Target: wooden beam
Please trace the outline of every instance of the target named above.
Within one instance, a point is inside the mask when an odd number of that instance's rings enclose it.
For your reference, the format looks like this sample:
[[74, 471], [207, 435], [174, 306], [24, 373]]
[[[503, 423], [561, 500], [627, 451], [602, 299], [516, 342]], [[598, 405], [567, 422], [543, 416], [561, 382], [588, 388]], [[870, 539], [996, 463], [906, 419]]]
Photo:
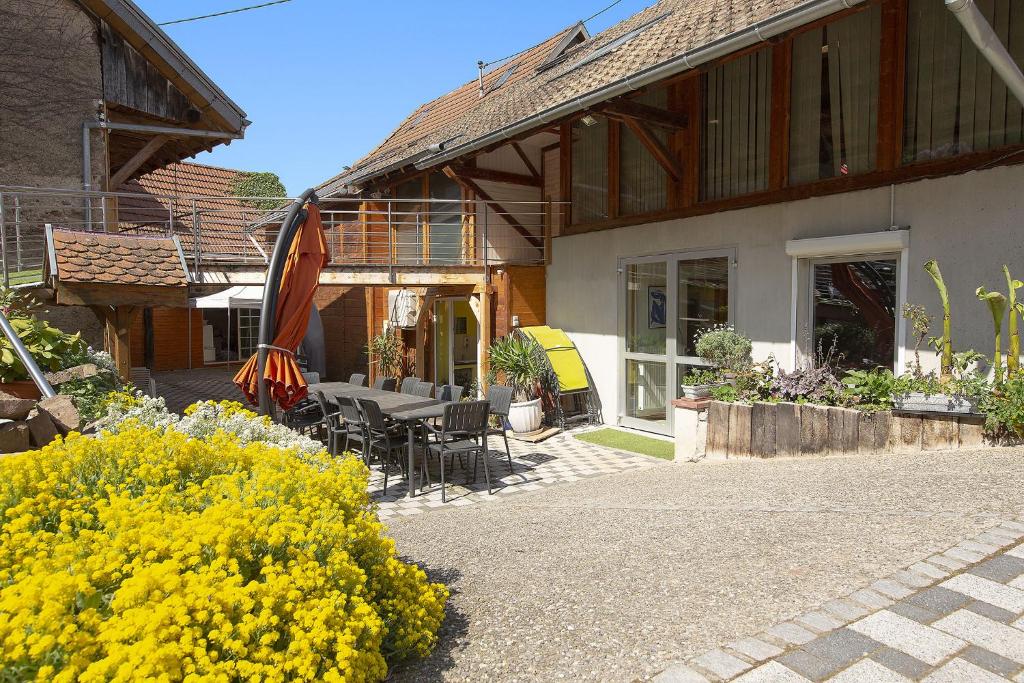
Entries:
[[889, 171], [899, 167], [902, 155], [902, 137], [904, 117], [905, 97], [906, 42], [907, 38], [908, 0], [896, 0], [882, 4], [880, 48], [880, 79], [878, 109], [878, 126], [876, 168], [880, 171]]
[[498, 183], [512, 184], [528, 186], [540, 188], [542, 184], [540, 176], [534, 176], [504, 171], [459, 165], [453, 167], [461, 177]]
[[104, 343], [107, 351], [113, 358], [119, 377], [126, 382], [130, 380], [131, 360], [131, 353], [130, 334], [134, 317], [143, 308], [132, 306], [89, 306], [104, 327]]
[[56, 303], [60, 305], [101, 306], [124, 305], [178, 307], [188, 307], [188, 288], [184, 285], [180, 287], [128, 285], [93, 283], [78, 283], [58, 282], [56, 292]]
[[521, 146], [519, 142], [512, 142], [511, 145], [529, 172], [537, 181], [541, 181], [541, 174]]
[[489, 351], [492, 340], [492, 315], [491, 306], [492, 296], [489, 291], [485, 290], [478, 293], [480, 309], [480, 322], [478, 356], [479, 372], [478, 383], [482, 391], [487, 391], [487, 377], [490, 371], [490, 364]]
[[471, 179], [460, 176], [458, 172], [450, 166], [445, 166], [442, 170], [444, 174], [464, 188], [469, 190], [485, 202], [487, 206], [497, 213], [531, 244], [539, 250], [543, 248], [543, 238], [533, 234], [518, 222], [511, 213], [507, 211]]
[[772, 46], [771, 104], [769, 136], [769, 189], [780, 189], [788, 185], [789, 157], [790, 107], [792, 43], [791, 38]]
[[689, 125], [689, 118], [686, 113], [667, 110], [656, 107], [627, 100], [617, 100], [605, 104], [599, 111], [606, 114], [615, 114], [624, 119], [632, 119], [645, 122], [672, 130], [686, 129]]
[[[571, 202], [572, 196], [572, 188], [571, 123], [563, 123], [561, 127], [559, 147], [559, 171], [560, 175], [559, 182], [560, 191], [559, 202]], [[561, 204], [560, 217], [560, 235], [571, 222], [571, 203]]]
[[133, 173], [170, 139], [169, 136], [160, 134], [152, 138], [111, 176], [108, 183], [108, 189], [115, 192], [129, 177]]
[[684, 175], [681, 165], [661, 140], [642, 122], [632, 118], [625, 118], [624, 122], [675, 182], [682, 179]]

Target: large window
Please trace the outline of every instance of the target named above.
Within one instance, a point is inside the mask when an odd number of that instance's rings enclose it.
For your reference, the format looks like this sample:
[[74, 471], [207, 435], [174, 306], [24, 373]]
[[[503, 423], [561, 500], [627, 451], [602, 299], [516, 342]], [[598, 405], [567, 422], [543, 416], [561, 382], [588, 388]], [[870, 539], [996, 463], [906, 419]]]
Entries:
[[441, 264], [460, 262], [462, 255], [462, 226], [461, 187], [455, 182], [442, 173], [432, 173], [428, 180], [431, 203], [429, 209], [429, 262]]
[[893, 256], [858, 259], [836, 259], [812, 263], [811, 273], [813, 293], [813, 352], [819, 362], [826, 359], [841, 368], [850, 369], [892, 368], [895, 360], [895, 327], [897, 303], [897, 258]]
[[[1022, 108], [1001, 79], [978, 52], [955, 18], [942, 3], [929, 0], [911, 0], [909, 12], [906, 95], [903, 158], [906, 162], [953, 156], [1022, 142]], [[1020, 65], [1024, 65], [1024, 4], [1019, 0], [987, 0], [976, 4], [992, 25], [997, 36]]]
[[766, 48], [712, 68], [702, 76], [701, 83], [703, 108], [702, 115], [701, 166], [701, 198], [705, 200], [721, 199], [766, 189], [768, 185], [769, 132], [771, 101], [771, 52]]
[[[423, 247], [423, 227], [426, 220], [425, 207], [423, 201], [400, 201], [395, 204], [392, 213], [394, 259], [399, 263], [412, 264], [422, 261]], [[423, 178], [417, 178], [398, 185], [395, 192], [397, 200], [423, 200]], [[387, 235], [375, 235], [373, 239], [387, 239]]]
[[876, 161], [881, 9], [876, 3], [863, 11], [799, 35], [793, 40], [789, 176], [792, 184], [861, 173], [874, 170]]
[[[647, 148], [628, 126], [621, 126], [619, 149], [619, 211], [621, 215], [636, 215], [664, 209], [667, 205], [668, 176], [664, 169]], [[636, 98], [636, 102], [665, 110], [668, 103], [667, 90], [663, 88], [655, 88]], [[664, 129], [654, 126], [649, 129], [667, 147], [669, 135]]]
[[575, 122], [572, 126], [572, 140], [571, 144], [572, 162], [571, 214], [573, 223], [579, 224], [605, 220], [608, 216], [608, 124], [605, 118], [590, 116]]

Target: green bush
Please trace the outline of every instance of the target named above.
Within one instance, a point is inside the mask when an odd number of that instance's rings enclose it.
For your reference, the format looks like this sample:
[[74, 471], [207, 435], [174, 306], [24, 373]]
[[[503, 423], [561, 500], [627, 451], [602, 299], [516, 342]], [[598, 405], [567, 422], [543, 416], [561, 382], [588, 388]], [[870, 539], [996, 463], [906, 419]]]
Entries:
[[[0, 308], [39, 367], [45, 371], [55, 371], [76, 365], [87, 352], [87, 345], [78, 333], [68, 334], [37, 318], [33, 311], [40, 307], [37, 301], [10, 288], [0, 288]], [[9, 382], [30, 379], [27, 368], [18, 356], [6, 335], [0, 335], [0, 382]]]
[[728, 372], [738, 372], [750, 366], [752, 362], [752, 344], [750, 339], [738, 333], [730, 326], [714, 326], [700, 333], [696, 339], [695, 350], [698, 356], [712, 365]]
[[531, 400], [537, 396], [537, 389], [545, 370], [542, 347], [533, 339], [518, 335], [511, 335], [494, 340], [489, 349], [491, 370], [504, 384], [513, 390], [517, 400]]

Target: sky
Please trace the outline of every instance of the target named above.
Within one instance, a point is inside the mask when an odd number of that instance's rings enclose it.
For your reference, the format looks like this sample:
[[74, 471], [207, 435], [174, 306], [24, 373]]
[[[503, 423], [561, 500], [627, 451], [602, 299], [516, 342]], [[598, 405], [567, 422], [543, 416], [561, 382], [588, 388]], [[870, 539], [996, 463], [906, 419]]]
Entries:
[[[219, 87], [243, 109], [251, 122], [243, 139], [199, 155], [192, 161], [243, 170], [276, 172], [292, 196], [331, 177], [375, 147], [414, 107], [477, 77], [476, 60], [492, 61], [533, 45], [609, 5], [613, 0], [419, 0], [292, 0], [286, 3], [236, 14], [161, 27]], [[267, 0], [134, 0], [157, 23], [260, 4]], [[654, 0], [619, 0], [618, 4], [586, 24], [592, 35], [652, 4]]]

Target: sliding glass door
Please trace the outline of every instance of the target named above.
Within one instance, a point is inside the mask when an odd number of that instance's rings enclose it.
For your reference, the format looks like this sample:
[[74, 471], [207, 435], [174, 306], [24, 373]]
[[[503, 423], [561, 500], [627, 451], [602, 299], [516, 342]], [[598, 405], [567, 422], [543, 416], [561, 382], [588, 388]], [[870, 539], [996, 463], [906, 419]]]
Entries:
[[673, 433], [671, 400], [680, 396], [680, 381], [693, 367], [703, 364], [693, 351], [696, 334], [713, 325], [729, 323], [732, 319], [731, 305], [733, 258], [731, 249], [715, 251], [677, 253], [622, 260], [620, 266], [622, 292], [620, 306], [620, 378], [619, 423], [625, 426], [666, 434]]

